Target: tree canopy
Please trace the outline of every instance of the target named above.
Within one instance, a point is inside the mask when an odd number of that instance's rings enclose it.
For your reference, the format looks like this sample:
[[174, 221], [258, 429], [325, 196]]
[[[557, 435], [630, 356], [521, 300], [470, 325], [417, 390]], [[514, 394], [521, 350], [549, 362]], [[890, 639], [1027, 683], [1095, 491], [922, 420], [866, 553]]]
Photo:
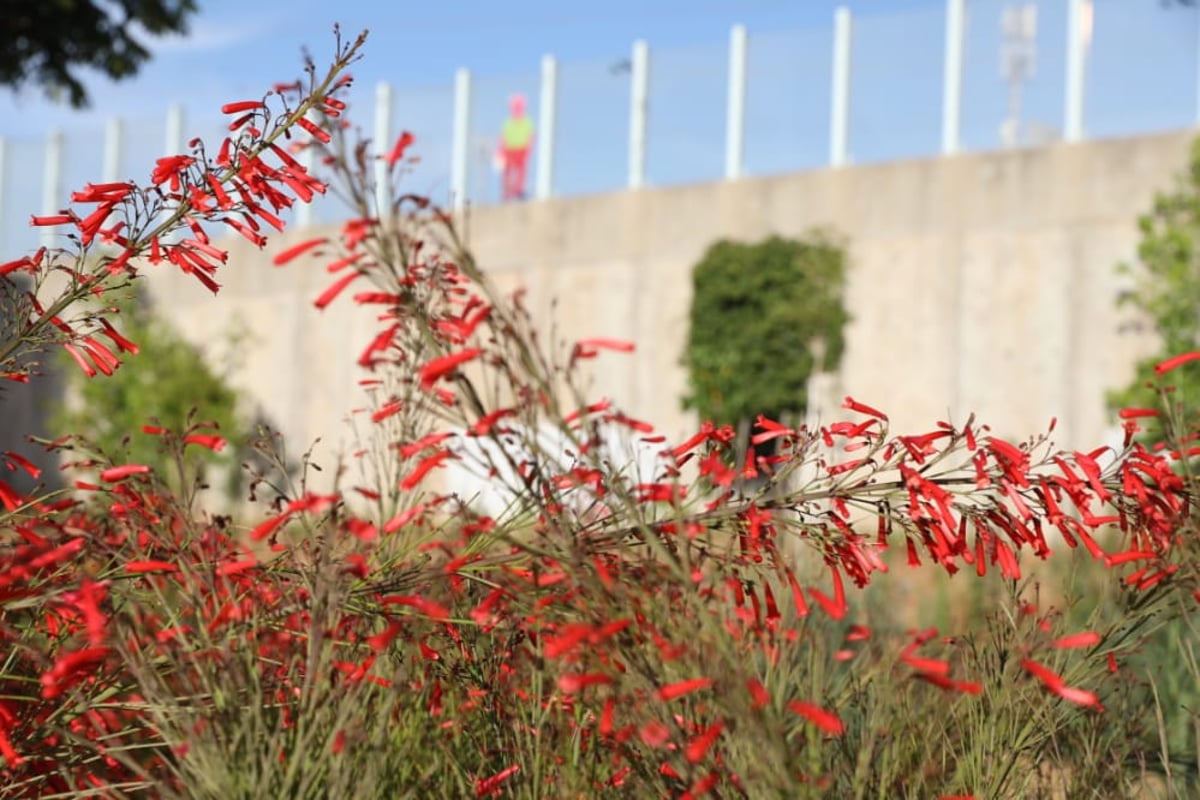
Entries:
[[[689, 371], [689, 392], [684, 406], [696, 409], [702, 417], [724, 425], [752, 421], [759, 413], [774, 418], [806, 411], [808, 379], [816, 367], [832, 371], [838, 366], [844, 345], [843, 328], [849, 317], [843, 305], [845, 258], [843, 250], [829, 235], [816, 233], [800, 241], [775, 236], [754, 245], [721, 241], [712, 246], [693, 270], [693, 298], [685, 362]], [[822, 347], [821, 365], [815, 356]]]
[[87, 107], [89, 98], [79, 74], [82, 68], [94, 69], [115, 80], [132, 77], [150, 56], [143, 37], [186, 32], [187, 17], [196, 11], [195, 0], [6, 0], [0, 19], [0, 83], [18, 88], [27, 83], [39, 84], [49, 97], [65, 96], [72, 107]]

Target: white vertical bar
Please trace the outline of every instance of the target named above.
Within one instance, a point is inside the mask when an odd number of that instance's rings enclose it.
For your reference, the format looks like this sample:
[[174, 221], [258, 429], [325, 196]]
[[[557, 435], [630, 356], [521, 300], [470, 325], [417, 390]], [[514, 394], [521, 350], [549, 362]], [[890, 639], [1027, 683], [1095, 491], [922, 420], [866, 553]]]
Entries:
[[387, 81], [381, 81], [376, 85], [374, 117], [374, 131], [375, 151], [378, 157], [374, 166], [374, 176], [377, 212], [382, 220], [387, 214], [387, 206], [390, 201], [389, 193], [389, 169], [383, 157], [389, 152], [393, 144], [391, 127], [392, 111], [392, 87]]
[[[306, 228], [312, 225], [314, 220], [313, 207], [311, 202], [304, 202], [298, 199], [293, 207], [295, 208], [293, 222], [296, 228]], [[317, 144], [315, 141], [300, 151], [298, 160], [304, 169], [311, 173], [314, 166]], [[304, 117], [310, 122], [318, 126], [323, 123], [322, 115], [315, 109], [309, 108]], [[376, 213], [383, 214], [382, 209]], [[378, 170], [378, 161], [376, 167]]]
[[849, 117], [849, 100], [851, 71], [852, 19], [850, 9], [842, 5], [835, 10], [831, 105], [830, 136], [830, 165], [836, 167], [842, 166], [847, 162]]
[[630, 113], [628, 189], [640, 189], [645, 183], [646, 145], [649, 83], [649, 46], [644, 40], [638, 40], [633, 44], [631, 64], [631, 100]]
[[184, 110], [181, 104], [172, 104], [168, 109], [167, 113], [165, 131], [164, 152], [169, 155], [181, 154], [184, 148]]
[[544, 55], [541, 64], [541, 84], [539, 98], [539, 117], [536, 142], [537, 160], [537, 171], [535, 191], [535, 198], [539, 200], [549, 199], [553, 193], [554, 162], [556, 142], [557, 64], [554, 55]]
[[1196, 13], [1196, 55], [1196, 114], [1195, 118], [1197, 126], [1200, 126], [1200, 13]]
[[467, 68], [459, 68], [456, 73], [455, 77], [451, 175], [451, 202], [454, 210], [459, 211], [465, 208], [467, 201], [468, 172], [470, 136], [471, 76]]
[[726, 133], [725, 178], [729, 180], [735, 180], [743, 176], [747, 58], [747, 29], [741, 24], [731, 27], [729, 53]]
[[121, 120], [116, 117], [109, 117], [106, 122], [102, 174], [102, 180], [106, 182], [115, 182], [121, 179], [121, 155], [122, 125]]
[[961, 150], [961, 114], [962, 82], [965, 30], [966, 5], [965, 0], [946, 0], [945, 46], [944, 67], [942, 135], [941, 151], [943, 155], [953, 155]]
[[[175, 103], [168, 107], [165, 124], [164, 153], [170, 155], [181, 154], [184, 149], [184, 130], [185, 124], [184, 109], [181, 104]], [[167, 202], [163, 208], [159, 218], [159, 223], [165, 223], [169, 218], [174, 207], [173, 203]], [[180, 237], [179, 228], [165, 232], [165, 240], [174, 241]]]
[[1068, 142], [1080, 141], [1083, 136], [1084, 88], [1086, 53], [1085, 32], [1085, 0], [1068, 0], [1066, 56], [1066, 76], [1064, 122], [1064, 139]]
[[[63, 151], [63, 133], [59, 128], [53, 128], [49, 133], [46, 141], [43, 178], [43, 193], [42, 210], [45, 215], [55, 215], [62, 207], [61, 202], [62, 163]], [[42, 229], [42, 241], [44, 245], [51, 246], [55, 238], [55, 228], [50, 227]]]

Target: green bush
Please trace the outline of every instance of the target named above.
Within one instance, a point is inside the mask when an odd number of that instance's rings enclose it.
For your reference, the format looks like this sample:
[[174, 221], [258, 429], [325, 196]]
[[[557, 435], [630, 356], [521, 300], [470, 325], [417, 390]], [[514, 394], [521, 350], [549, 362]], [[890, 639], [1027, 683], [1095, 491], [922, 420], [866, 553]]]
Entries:
[[814, 370], [836, 370], [844, 347], [843, 329], [849, 317], [843, 305], [845, 254], [838, 242], [825, 233], [816, 232], [801, 241], [774, 236], [754, 245], [723, 241], [713, 244], [693, 270], [693, 296], [689, 332], [684, 359], [689, 371], [689, 392], [683, 404], [716, 423], [737, 425], [762, 414], [775, 419], [807, 410], [807, 382]]
[[[201, 351], [187, 341], [163, 319], [155, 314], [146, 300], [135, 296], [119, 306], [123, 334], [140, 348], [138, 357], [126, 359], [111, 377], [88, 378], [65, 353], [61, 360], [68, 378], [68, 396], [74, 396], [54, 413], [52, 423], [55, 431], [78, 433], [111, 458], [120, 454], [124, 462], [149, 465], [161, 476], [174, 474], [159, 437], [145, 432], [142, 427], [152, 423], [179, 433], [197, 422], [211, 423], [229, 444], [219, 452], [204, 450], [199, 456], [204, 466], [225, 466], [234, 461], [249, 439], [238, 415], [238, 394], [206, 362]], [[235, 470], [226, 489], [229, 495], [236, 493], [238, 474]]]
[[[1140, 217], [1138, 223], [1141, 234], [1136, 265], [1122, 264], [1117, 268], [1124, 274], [1135, 276], [1133, 290], [1121, 297], [1120, 303], [1135, 308], [1146, 317], [1161, 341], [1156, 353], [1138, 362], [1136, 377], [1125, 389], [1110, 394], [1109, 403], [1112, 409], [1131, 407], [1157, 408], [1161, 402], [1155, 378], [1155, 365], [1173, 355], [1200, 350], [1200, 183], [1200, 139], [1192, 145], [1189, 167], [1178, 178], [1174, 191], [1156, 195], [1151, 211]], [[1200, 374], [1184, 370], [1172, 375], [1173, 400], [1187, 409], [1181, 419], [1185, 431], [1200, 423]], [[1155, 433], [1161, 430], [1161, 422], [1150, 420], [1141, 425]]]

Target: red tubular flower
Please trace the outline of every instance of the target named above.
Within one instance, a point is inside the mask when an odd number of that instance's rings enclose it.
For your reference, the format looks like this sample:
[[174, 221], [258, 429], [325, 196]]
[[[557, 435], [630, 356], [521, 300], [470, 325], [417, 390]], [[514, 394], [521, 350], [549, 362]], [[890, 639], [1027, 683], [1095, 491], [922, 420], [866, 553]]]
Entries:
[[32, 261], [29, 257], [25, 256], [19, 259], [2, 264], [0, 264], [0, 276], [7, 275], [17, 270], [24, 269], [34, 272], [36, 268]]
[[226, 577], [238, 574], [257, 567], [259, 563], [257, 559], [253, 557], [249, 557], [241, 560], [224, 563], [217, 567], [216, 572], [217, 575]]
[[789, 710], [803, 717], [820, 729], [832, 735], [841, 735], [844, 731], [844, 725], [837, 715], [813, 704], [801, 701], [790, 701], [787, 706]]
[[441, 622], [450, 619], [450, 612], [443, 606], [433, 601], [418, 595], [396, 595], [383, 598], [381, 602], [385, 605], [401, 605], [413, 608], [416, 611], [429, 617], [435, 621]]
[[502, 794], [501, 787], [509, 778], [519, 772], [520, 766], [515, 764], [490, 777], [479, 779], [476, 784], [475, 791], [476, 797], [493, 796], [498, 796]]
[[1039, 679], [1048, 690], [1069, 702], [1086, 707], [1092, 707], [1103, 710], [1096, 694], [1089, 691], [1067, 686], [1062, 677], [1043, 665], [1030, 659], [1022, 659], [1022, 666], [1029, 672]]
[[317, 237], [303, 241], [276, 254], [272, 259], [274, 266], [281, 266], [286, 264], [305, 252], [328, 242], [327, 237]]
[[72, 343], [64, 343], [63, 347], [71, 356], [76, 363], [84, 372], [87, 377], [94, 377], [97, 373], [96, 369], [85, 359], [82, 353]]
[[126, 562], [125, 567], [126, 572], [137, 574], [155, 572], [178, 572], [180, 567], [170, 562], [159, 560], [136, 560]]
[[219, 452], [227, 445], [227, 441], [221, 436], [214, 434], [208, 434], [195, 433], [184, 436], [183, 441], [186, 444], [195, 444], [211, 450], [215, 452]]
[[400, 448], [400, 453], [403, 458], [409, 458], [423, 450], [427, 449], [441, 443], [451, 436], [451, 434], [444, 432], [428, 434], [415, 442], [405, 445]]
[[1194, 351], [1175, 356], [1160, 363], [1155, 366], [1155, 372], [1160, 376], [1192, 361], [1200, 359], [1200, 351]]
[[886, 414], [870, 406], [861, 403], [855, 400], [851, 397], [847, 396], [845, 399], [842, 407], [859, 413], [874, 417], [886, 422], [888, 418]]
[[680, 800], [694, 800], [707, 794], [720, 782], [720, 774], [714, 771], [709, 773], [695, 781], [689, 789], [680, 796]]
[[21, 766], [24, 762], [24, 758], [17, 752], [12, 743], [9, 734], [15, 721], [15, 716], [8, 708], [6, 704], [0, 704], [0, 754], [4, 759], [7, 767], [11, 769]]
[[180, 175], [190, 166], [195, 163], [195, 159], [185, 155], [176, 155], [157, 159], [156, 166], [151, 176], [151, 180], [156, 186], [169, 182], [171, 191], [178, 191], [180, 187]]
[[363, 273], [355, 271], [345, 275], [325, 290], [314, 302], [315, 307], [322, 310], [328, 306], [352, 281], [359, 277]]
[[676, 682], [659, 688], [656, 693], [657, 699], [663, 702], [668, 702], [691, 693], [708, 688], [713, 685], [713, 680], [709, 678], [694, 678]]
[[425, 504], [420, 504], [416, 506], [405, 510], [395, 516], [384, 525], [383, 532], [386, 534], [390, 534], [402, 529], [425, 511]]
[[71, 651], [59, 657], [48, 672], [41, 676], [43, 698], [52, 699], [59, 696], [83, 679], [108, 657], [110, 650], [106, 647], [90, 647], [79, 650]]
[[1124, 408], [1119, 411], [1119, 417], [1124, 420], [1153, 417], [1157, 417], [1159, 413], [1158, 409], [1148, 408]]
[[97, 184], [88, 183], [82, 190], [72, 192], [70, 200], [74, 203], [87, 203], [102, 202], [119, 203], [132, 192], [135, 187], [131, 182], [113, 182]]
[[558, 682], [559, 689], [565, 694], [575, 694], [590, 686], [605, 685], [610, 685], [614, 681], [610, 676], [600, 673], [591, 673], [583, 674], [569, 673], [561, 676]]
[[105, 482], [117, 482], [137, 474], [145, 474], [151, 472], [151, 468], [146, 465], [139, 465], [134, 464], [113, 467], [103, 470], [100, 474], [100, 479]]
[[20, 507], [23, 503], [22, 497], [8, 484], [0, 479], [0, 500], [8, 511], [14, 511]]
[[270, 535], [275, 531], [285, 522], [290, 518], [291, 512], [286, 511], [270, 518], [261, 523], [252, 530], [249, 537], [253, 541], [260, 541]]
[[923, 672], [915, 674], [916, 678], [946, 690], [957, 691], [968, 694], [978, 695], [982, 693], [983, 686], [977, 682], [953, 680], [944, 675]]
[[296, 121], [299, 126], [308, 132], [315, 138], [322, 143], [329, 143], [331, 140], [330, 134], [305, 117], [301, 116]]
[[[221, 221], [232, 228], [242, 236], [250, 241], [258, 247], [264, 247], [268, 240], [263, 236], [257, 233], [254, 227], [243, 223], [229, 217], [225, 217]], [[251, 218], [245, 217], [248, 221]], [[158, 243], [156, 238], [155, 243]]]
[[378, 423], [396, 414], [404, 408], [404, 404], [398, 400], [394, 400], [387, 403], [372, 413], [371, 418], [372, 422]]
[[1063, 649], [1089, 647], [1096, 645], [1102, 640], [1098, 633], [1088, 631], [1061, 637], [1055, 640], [1052, 644], [1055, 648]]
[[478, 357], [483, 351], [479, 348], [469, 348], [462, 351], [435, 358], [420, 368], [419, 373], [421, 388], [427, 391], [439, 380], [452, 372], [462, 365]]
[[93, 337], [87, 336], [82, 339], [81, 346], [92, 358], [99, 369], [107, 375], [111, 375], [114, 370], [119, 367], [120, 361], [107, 347]]
[[477, 436], [485, 436], [489, 434], [497, 422], [502, 418], [515, 415], [515, 410], [511, 408], [501, 408], [488, 413], [473, 424], [471, 429], [471, 433]]
[[425, 458], [400, 482], [400, 488], [406, 491], [410, 490], [416, 486], [427, 474], [431, 470], [443, 461], [451, 457], [451, 452], [444, 450], [436, 452]]
[[405, 150], [415, 142], [415, 137], [408, 131], [402, 132], [389, 152], [384, 158], [390, 169], [404, 157]]
[[41, 475], [41, 469], [37, 467], [20, 454], [10, 451], [4, 451], [3, 456], [10, 462], [8, 465], [10, 469], [21, 468], [35, 480]]
[[71, 224], [75, 222], [75, 217], [70, 214], [57, 214], [59, 215], [31, 216], [31, 226], [36, 226], [40, 227], [47, 226], [54, 226], [66, 224]]
[[704, 759], [708, 751], [724, 729], [724, 722], [719, 721], [709, 726], [705, 730], [690, 741], [685, 750], [685, 758], [692, 764], [698, 763]]
[[573, 351], [573, 358], [588, 358], [595, 357], [598, 351], [603, 349], [621, 352], [633, 352], [636, 346], [631, 342], [607, 338], [591, 338], [582, 340], [575, 344]]
[[109, 338], [120, 351], [135, 354], [139, 353], [139, 347], [121, 335], [106, 318], [101, 317], [99, 321], [103, 329], [102, 333]]
[[831, 568], [833, 580], [834, 595], [832, 599], [816, 588], [810, 588], [809, 593], [813, 600], [820, 604], [833, 620], [841, 620], [847, 612], [848, 608], [845, 598], [844, 587], [841, 576], [836, 568]]
[[103, 599], [104, 593], [104, 587], [89, 579], [84, 578], [76, 597], [76, 606], [84, 618], [89, 645], [97, 647], [103, 644], [107, 628], [107, 619], [100, 609], [100, 603]]
[[266, 104], [262, 101], [250, 100], [245, 101], [237, 101], [228, 103], [222, 106], [221, 111], [224, 114], [232, 114], [266, 108]]

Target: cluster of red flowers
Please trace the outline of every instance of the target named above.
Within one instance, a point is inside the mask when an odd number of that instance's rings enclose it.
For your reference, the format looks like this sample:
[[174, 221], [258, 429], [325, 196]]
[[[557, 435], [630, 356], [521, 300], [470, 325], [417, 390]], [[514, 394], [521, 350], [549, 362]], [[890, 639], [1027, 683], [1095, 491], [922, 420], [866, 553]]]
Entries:
[[[852, 622], [846, 581], [862, 588], [888, 569], [884, 552], [903, 543], [910, 563], [1021, 577], [1020, 553], [1047, 558], [1055, 535], [1114, 569], [1136, 566], [1124, 579], [1133, 591], [1150, 593], [1181, 570], [1172, 556], [1187, 507], [1186, 486], [1173, 467], [1186, 453], [1150, 450], [1132, 440], [1138, 413], [1125, 414], [1130, 437], [1121, 456], [1102, 467], [1103, 452], [1054, 453], [1047, 439], [1013, 445], [972, 422], [892, 437], [885, 413], [847, 397], [845, 408], [863, 418], [810, 429], [759, 418], [750, 441], [775, 448], [738, 457], [735, 431], [707, 423], [677, 447], [613, 406], [559, 391], [583, 360], [634, 349], [630, 342], [591, 338], [551, 354], [540, 350], [518, 296], [511, 304], [496, 297], [446, 219], [416, 200], [405, 219], [366, 207], [335, 236], [312, 237], [278, 252], [276, 265], [319, 256], [336, 279], [314, 302], [323, 310], [358, 280], [373, 284], [352, 300], [376, 315], [381, 329], [358, 357], [373, 404], [363, 410], [388, 467], [378, 484], [280, 495], [272, 512], [247, 531], [220, 519], [203, 521], [173, 500], [144, 465], [74, 462], [99, 477], [75, 483], [91, 497], [25, 498], [0, 481], [7, 531], [0, 543], [0, 640], [13, 654], [0, 670], [0, 779], [25, 796], [182, 780], [178, 764], [211, 722], [202, 712], [177, 738], [166, 735], [147, 695], [216, 699], [205, 675], [253, 664], [254, 681], [284, 730], [295, 728], [315, 682], [401, 692], [447, 737], [482, 716], [529, 737], [529, 709], [605, 766], [590, 788], [631, 786], [652, 776], [680, 796], [699, 797], [726, 787], [749, 793], [755, 776], [735, 767], [726, 745], [744, 714], [791, 733], [786, 741], [816, 747], [847, 734], [853, 724], [830, 699], [778, 688], [770, 675], [816, 643], [806, 623], [815, 612], [843, 625], [832, 660], [852, 669], [874, 634]], [[113, 371], [120, 361], [92, 332], [106, 336], [120, 352], [137, 353], [106, 319], [91, 316], [87, 329], [61, 320], [71, 303], [135, 272], [140, 259], [172, 263], [213, 291], [226, 253], [211, 243], [205, 225], [220, 224], [262, 246], [262, 223], [282, 231], [281, 210], [326, 188], [276, 142], [298, 127], [323, 146], [331, 135], [306, 116], [313, 109], [337, 119], [355, 45], [342, 49], [334, 69], [271, 128], [265, 101], [230, 102], [231, 132], [210, 162], [195, 154], [161, 158], [147, 188], [124, 183], [89, 186], [72, 198], [95, 209], [34, 218], [34, 224], [72, 226], [83, 250], [96, 241], [118, 248], [62, 300], [37, 309], [25, 333], [50, 324], [87, 374]], [[494, 444], [486, 474], [512, 481], [521, 501], [502, 519], [472, 513], [465, 499], [426, 487], [463, 454], [454, 444], [466, 437]], [[1075, 705], [1101, 710], [1097, 692], [1072, 685], [1045, 663], [1056, 650], [1096, 647], [1101, 635], [1087, 630], [1029, 644], [1019, 663], [1045, 690]], [[897, 659], [915, 681], [971, 697], [990, 691], [979, 676], [957, 675], [952, 661], [923, 653], [937, 634], [914, 632]], [[529, 772], [515, 752], [483, 752], [473, 786], [478, 797], [499, 796]], [[611, 427], [660, 452], [658, 474], [633, 475], [604, 447]], [[549, 423], [560, 431], [572, 457], [544, 458], [527, 433]], [[200, 426], [180, 433], [147, 428], [178, 446], [222, 447], [220, 436]], [[56, 257], [43, 251], [0, 267], [0, 277], [48, 269]], [[343, 758], [355, 748], [354, 731], [345, 724], [331, 733], [330, 752]], [[800, 566], [802, 546], [815, 553], [829, 577], [808, 577]], [[398, 171], [413, 137], [404, 133], [383, 160]], [[1119, 548], [1104, 550], [1107, 528], [1121, 532]], [[6, 454], [10, 469], [34, 469], [18, 454]], [[805, 764], [791, 777], [820, 784]], [[321, 641], [336, 649], [335, 657], [315, 658]], [[336, 589], [316, 598], [320, 580]], [[718, 653], [722, 671], [705, 668]]]

